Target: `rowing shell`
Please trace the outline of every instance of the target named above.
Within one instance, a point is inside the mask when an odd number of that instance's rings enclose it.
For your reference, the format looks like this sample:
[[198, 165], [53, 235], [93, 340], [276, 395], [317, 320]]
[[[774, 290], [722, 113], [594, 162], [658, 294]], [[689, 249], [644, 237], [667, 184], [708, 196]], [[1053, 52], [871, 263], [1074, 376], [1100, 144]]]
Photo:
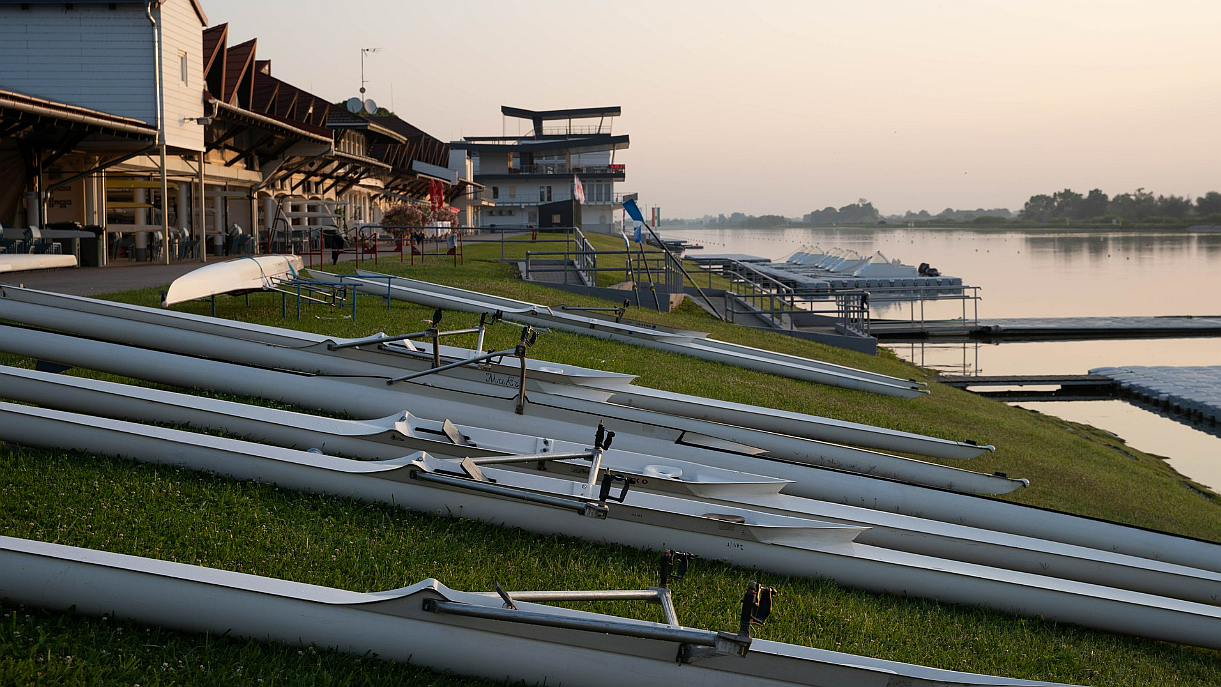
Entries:
[[519, 610], [559, 622], [616, 623], [625, 633], [577, 629], [425, 612], [424, 601], [457, 603], [473, 609], [500, 610], [500, 597], [451, 590], [432, 578], [392, 591], [362, 593], [222, 570], [9, 537], [0, 537], [0, 595], [17, 603], [96, 616], [108, 615], [190, 632], [227, 635], [299, 646], [310, 644], [347, 653], [416, 664], [438, 670], [515, 682], [621, 687], [627, 681], [683, 687], [778, 687], [782, 685], [888, 687], [1055, 687], [1058, 683], [1028, 681], [944, 670], [755, 639], [745, 657], [723, 656], [682, 665], [674, 660], [684, 641], [698, 641], [700, 633], [715, 634], [688, 628], [668, 639], [645, 637], [677, 629], [669, 625], [517, 601]]
[[[1101, 550], [781, 494], [790, 481], [613, 449], [603, 455], [601, 467], [636, 479], [634, 488], [785, 515], [870, 527], [855, 539], [864, 544], [1214, 604], [1221, 598], [1221, 573]], [[589, 445], [422, 419], [405, 412], [384, 418], [360, 421], [330, 418], [116, 383], [0, 366], [0, 396], [61, 410], [102, 415], [109, 418], [195, 427], [262, 443], [371, 460], [390, 460], [418, 450], [449, 459], [533, 455], [541, 458], [589, 454]], [[504, 467], [525, 470], [536, 464], [546, 475], [585, 481], [590, 467], [589, 458], [524, 462]], [[1164, 548], [1180, 548], [1191, 541], [1164, 535]], [[1221, 544], [1213, 548], [1221, 556]]]
[[210, 264], [192, 271], [174, 280], [167, 291], [162, 306], [167, 307], [183, 302], [221, 294], [236, 294], [272, 289], [278, 281], [294, 278], [304, 266], [302, 257], [294, 255], [261, 255], [257, 256], [245, 256], [232, 260]]
[[[308, 365], [327, 365], [338, 374], [381, 374], [392, 376], [427, 368], [432, 362], [431, 345], [403, 341], [384, 346], [367, 336], [367, 345], [353, 346], [355, 339], [335, 339], [299, 331], [20, 288], [11, 287], [0, 290], [0, 315], [33, 325], [65, 330], [97, 338], [128, 343], [160, 340], [165, 333], [132, 329], [139, 323], [251, 342], [330, 358], [316, 358]], [[950, 459], [968, 459], [994, 449], [971, 441], [959, 442], [846, 421], [631, 386], [632, 376], [566, 364], [528, 359], [528, 391], [610, 402], [724, 424], [780, 433], [802, 438]], [[461, 368], [447, 372], [444, 377], [500, 386], [518, 373], [512, 366], [489, 362], [487, 372]], [[476, 353], [442, 345], [443, 362], [467, 359]], [[358, 370], [348, 367], [353, 361], [385, 368], [374, 371], [367, 367]], [[82, 316], [68, 318], [62, 311], [78, 311]], [[238, 362], [254, 364], [249, 358], [242, 358]], [[322, 368], [306, 367], [311, 372]]]
[[[535, 326], [552, 328], [629, 344], [684, 354], [702, 359], [812, 382], [906, 398], [914, 398], [929, 393], [916, 382], [772, 351], [714, 340], [701, 332], [667, 331], [659, 328], [645, 327], [563, 312], [556, 312], [545, 306], [424, 282], [363, 271], [357, 271], [364, 279], [342, 278], [343, 282], [355, 281], [359, 290], [432, 307], [460, 310], [479, 314], [499, 311], [508, 320]], [[321, 280], [335, 280], [334, 276], [314, 270], [310, 274]]]
[[864, 528], [769, 514], [747, 509], [718, 506], [667, 496], [629, 492], [619, 504], [594, 503], [584, 484], [485, 467], [486, 482], [460, 477], [454, 465], [423, 454], [387, 461], [359, 461], [138, 424], [0, 402], [0, 438], [29, 446], [82, 450], [183, 467], [274, 484], [283, 488], [393, 504], [419, 511], [451, 515], [522, 528], [530, 531], [647, 548], [687, 550], [699, 556], [788, 575], [821, 577], [870, 591], [918, 596], [951, 603], [986, 606], [1001, 611], [1087, 626], [1107, 631], [1212, 648], [1221, 648], [1221, 607], [868, 546], [852, 543]]

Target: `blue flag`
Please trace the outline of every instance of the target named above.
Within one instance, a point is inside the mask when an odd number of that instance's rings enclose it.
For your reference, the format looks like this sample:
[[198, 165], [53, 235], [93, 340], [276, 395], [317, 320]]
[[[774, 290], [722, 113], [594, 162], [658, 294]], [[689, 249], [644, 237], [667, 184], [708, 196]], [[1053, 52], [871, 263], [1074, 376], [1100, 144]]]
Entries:
[[637, 222], [643, 223], [645, 221], [641, 212], [634, 199], [630, 199], [623, 202], [622, 205], [629, 216]]
[[623, 202], [622, 205], [626, 212], [635, 222], [634, 240], [638, 243], [642, 243], [642, 226], [644, 223], [644, 218], [634, 199], [630, 199]]

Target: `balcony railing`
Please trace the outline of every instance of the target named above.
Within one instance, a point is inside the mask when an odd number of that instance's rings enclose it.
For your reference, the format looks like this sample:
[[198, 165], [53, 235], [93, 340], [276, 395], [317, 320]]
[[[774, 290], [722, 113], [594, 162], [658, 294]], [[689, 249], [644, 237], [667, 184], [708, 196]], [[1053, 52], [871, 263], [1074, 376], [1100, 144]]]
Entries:
[[566, 126], [542, 127], [541, 133], [535, 131], [536, 135], [551, 136], [582, 135], [590, 135], [606, 133], [611, 133], [608, 126], [604, 132], [602, 125], [583, 125], [573, 126]]
[[595, 166], [591, 165], [581, 166], [570, 166], [566, 163], [540, 163], [542, 164], [523, 165], [507, 169], [509, 174], [550, 174], [603, 175], [625, 175], [625, 165], [621, 164]]

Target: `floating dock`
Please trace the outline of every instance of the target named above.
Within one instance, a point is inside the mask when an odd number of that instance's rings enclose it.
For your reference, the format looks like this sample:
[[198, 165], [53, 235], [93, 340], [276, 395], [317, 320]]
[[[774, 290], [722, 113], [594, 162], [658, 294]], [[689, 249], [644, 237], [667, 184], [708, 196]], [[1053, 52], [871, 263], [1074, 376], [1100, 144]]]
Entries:
[[1005, 341], [1038, 341], [1143, 338], [1221, 337], [1221, 316], [1130, 316], [1126, 317], [1022, 318], [926, 321], [896, 320], [870, 320], [870, 333], [880, 340], [898, 341], [935, 339]]
[[1221, 423], [1221, 366], [1127, 366], [1095, 368], [1085, 375], [942, 376], [937, 380], [947, 385], [971, 390], [980, 395], [1007, 402], [1034, 401], [1071, 401], [1119, 398], [1153, 411], [1162, 413], [1211, 434], [1218, 434]]
[[1112, 380], [1121, 394], [1134, 397], [1145, 403], [1215, 424], [1221, 421], [1221, 366], [1129, 366], [1125, 367], [1104, 367], [1091, 370], [1091, 374], [1106, 377]]
[[[1088, 374], [1084, 375], [1011, 375], [989, 376], [941, 376], [937, 381], [959, 388], [969, 388], [979, 395], [1007, 402], [1026, 401], [1068, 401], [1109, 399], [1116, 396], [1116, 380], [1104, 375]], [[1034, 389], [1025, 387], [1043, 387]]]

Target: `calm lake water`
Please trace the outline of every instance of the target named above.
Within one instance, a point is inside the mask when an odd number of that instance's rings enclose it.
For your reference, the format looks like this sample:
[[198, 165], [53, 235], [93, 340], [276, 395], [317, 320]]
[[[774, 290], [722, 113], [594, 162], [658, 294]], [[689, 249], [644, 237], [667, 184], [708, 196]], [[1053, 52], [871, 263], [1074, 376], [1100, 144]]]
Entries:
[[[879, 250], [889, 258], [915, 265], [925, 262], [980, 289], [979, 318], [1192, 315], [1221, 316], [1221, 232], [1096, 231], [1086, 232], [1051, 228], [1014, 231], [947, 228], [833, 229], [668, 229], [663, 233], [703, 244], [705, 253], [743, 253], [779, 260], [801, 247], [850, 248], [867, 255]], [[1134, 365], [1221, 365], [1221, 338], [982, 344], [894, 344], [889, 347], [906, 360], [953, 374], [1082, 374], [1095, 367]], [[1026, 407], [1111, 431], [1141, 450], [1168, 457], [1174, 468], [1216, 491], [1221, 491], [1221, 439], [1121, 401], [1022, 403]], [[961, 303], [925, 307], [928, 318], [962, 316]], [[909, 317], [910, 306], [873, 307], [874, 318]]]

